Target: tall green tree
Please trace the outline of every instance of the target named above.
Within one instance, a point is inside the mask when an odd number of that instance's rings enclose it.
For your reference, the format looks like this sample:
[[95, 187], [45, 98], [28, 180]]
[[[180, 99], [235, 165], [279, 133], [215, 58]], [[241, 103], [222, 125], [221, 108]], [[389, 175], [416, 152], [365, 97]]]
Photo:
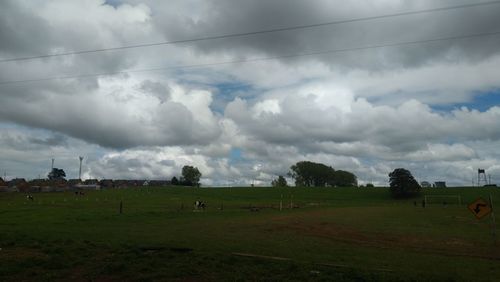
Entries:
[[341, 170], [337, 170], [334, 172], [333, 183], [329, 183], [332, 185], [330, 186], [349, 187], [353, 187], [357, 186], [357, 177], [352, 173], [347, 171]]
[[189, 166], [185, 165], [182, 169], [182, 181], [184, 185], [191, 186], [199, 186], [199, 181], [202, 175], [200, 171], [199, 171], [197, 167]]
[[178, 181], [177, 177], [173, 176], [171, 180], [171, 185], [179, 185], [179, 179]]
[[55, 168], [53, 168], [49, 173], [47, 177], [51, 180], [56, 180], [63, 179], [67, 176], [66, 175], [63, 169]]
[[291, 170], [288, 175], [295, 179], [296, 186], [316, 187], [333, 186], [357, 186], [357, 179], [355, 175], [347, 171], [341, 171], [343, 170], [336, 171], [330, 166], [324, 164], [307, 161], [301, 161], [290, 167]]
[[417, 181], [415, 180], [410, 171], [403, 168], [396, 168], [393, 172], [389, 173], [390, 189], [391, 195], [395, 198], [404, 198], [417, 196], [419, 193], [421, 188]]
[[325, 186], [333, 175], [334, 169], [325, 165], [320, 163], [316, 163], [308, 161], [301, 161], [291, 166], [289, 175], [296, 180], [295, 181], [296, 186], [304, 186], [308, 187], [315, 186]]
[[274, 179], [271, 183], [272, 186], [275, 187], [286, 187], [288, 186], [287, 183], [286, 179], [282, 176], [281, 175], [276, 179]]
[[308, 187], [313, 186], [315, 175], [315, 168], [316, 164], [312, 162], [306, 161], [300, 161], [302, 162], [298, 162], [290, 167], [291, 170], [289, 174], [291, 177], [295, 179], [295, 185], [298, 186], [304, 186]]

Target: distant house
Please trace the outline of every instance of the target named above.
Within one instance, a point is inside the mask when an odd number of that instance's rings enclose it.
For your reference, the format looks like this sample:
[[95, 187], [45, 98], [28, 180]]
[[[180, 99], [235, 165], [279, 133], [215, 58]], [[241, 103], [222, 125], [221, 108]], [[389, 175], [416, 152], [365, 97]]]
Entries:
[[149, 180], [148, 182], [148, 186], [160, 187], [169, 186], [171, 185], [171, 181], [169, 180]]
[[444, 181], [438, 181], [434, 183], [434, 187], [437, 188], [446, 188], [446, 182]]
[[67, 186], [68, 182], [66, 179], [55, 179], [53, 180], [49, 180], [50, 185], [53, 186]]
[[11, 180], [7, 183], [8, 189], [8, 191], [15, 191], [24, 192], [28, 192], [29, 188], [29, 185], [24, 178], [16, 178]]
[[[114, 189], [115, 188], [128, 188], [140, 186], [144, 186], [144, 182], [145, 184], [146, 180], [126, 180], [120, 179], [122, 180], [113, 180]], [[149, 180], [148, 183], [149, 185]]]
[[100, 190], [100, 185], [98, 184], [88, 184], [90, 185], [82, 184], [78, 184], [73, 188], [80, 190]]
[[430, 182], [426, 181], [422, 181], [421, 183], [421, 187], [424, 188], [431, 188], [432, 186]]
[[79, 179], [69, 179], [67, 183], [67, 184], [69, 188], [74, 188], [76, 185], [81, 184], [81, 180]]
[[124, 188], [128, 187], [128, 185], [127, 180], [114, 180], [113, 183], [115, 188]]
[[6, 192], [8, 187], [6, 182], [0, 177], [0, 192]]
[[34, 179], [30, 181], [29, 182], [29, 192], [48, 192], [65, 191], [68, 185], [66, 180], [64, 179], [51, 179], [53, 180], [45, 179]]
[[29, 186], [29, 191], [27, 192], [40, 192], [44, 191], [49, 188], [46, 187], [50, 187], [49, 182], [47, 179], [33, 179], [28, 182]]
[[88, 179], [84, 181], [82, 182], [84, 183], [80, 183], [73, 186], [72, 188], [80, 190], [100, 190], [101, 187], [98, 180], [96, 179]]
[[112, 179], [104, 179], [99, 181], [99, 186], [100, 184], [101, 188], [107, 189], [114, 188], [114, 183]]
[[58, 179], [54, 180], [51, 180], [50, 184], [51, 190], [49, 191], [64, 191], [67, 189], [68, 185], [68, 181], [64, 179]]
[[85, 185], [98, 185], [99, 183], [100, 182], [96, 179], [87, 179], [82, 183]]
[[128, 180], [128, 183], [129, 187], [142, 186], [143, 186], [143, 185], [146, 180]]
[[127, 184], [127, 187], [130, 187], [143, 186], [145, 181], [147, 180], [126, 180]]
[[28, 182], [30, 186], [49, 186], [49, 180], [47, 179], [33, 179]]

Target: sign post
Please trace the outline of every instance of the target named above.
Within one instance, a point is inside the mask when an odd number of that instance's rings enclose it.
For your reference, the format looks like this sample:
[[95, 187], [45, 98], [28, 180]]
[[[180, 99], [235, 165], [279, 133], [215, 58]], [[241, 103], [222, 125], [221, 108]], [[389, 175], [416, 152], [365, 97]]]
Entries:
[[[475, 200], [475, 201], [468, 205], [468, 209], [474, 214], [477, 219], [481, 219], [491, 213], [492, 209], [489, 203], [483, 199], [479, 198]], [[491, 200], [491, 195], [490, 198]]]
[[481, 219], [486, 216], [490, 214], [491, 214], [492, 223], [491, 224], [491, 232], [493, 240], [493, 243], [496, 244], [496, 225], [495, 218], [493, 210], [493, 203], [491, 193], [489, 196], [489, 201], [487, 201], [481, 198], [476, 199], [476, 200], [468, 205], [468, 209], [474, 214], [477, 219]]

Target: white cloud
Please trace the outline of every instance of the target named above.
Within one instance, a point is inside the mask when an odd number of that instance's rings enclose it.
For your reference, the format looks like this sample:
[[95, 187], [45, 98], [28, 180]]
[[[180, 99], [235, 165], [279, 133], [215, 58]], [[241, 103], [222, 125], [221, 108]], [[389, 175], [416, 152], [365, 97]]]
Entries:
[[211, 92], [186, 89], [178, 85], [171, 85], [171, 98], [162, 102], [153, 96], [145, 95], [139, 89], [143, 82], [138, 77], [119, 78], [99, 79], [99, 89], [89, 92], [82, 91], [76, 95], [67, 95], [51, 92], [44, 94], [45, 99], [32, 103], [26, 103], [24, 98], [11, 97], [8, 102], [10, 106], [0, 108], [0, 117], [13, 121], [56, 131], [108, 147], [125, 147], [145, 145], [168, 145], [208, 143], [217, 138], [220, 133], [218, 121], [209, 108], [211, 101]]
[[439, 104], [461, 103], [470, 101], [480, 92], [487, 92], [497, 88], [500, 83], [500, 78], [496, 75], [496, 69], [500, 62], [500, 56], [496, 55], [486, 61], [481, 61], [473, 63], [459, 60], [458, 62], [437, 62], [416, 68], [401, 70], [402, 69], [391, 70], [374, 73], [363, 71], [354, 71], [337, 83], [352, 88], [357, 97], [378, 98], [382, 104], [399, 104], [410, 98], [414, 98], [424, 103]]
[[88, 176], [100, 178], [127, 179], [169, 179], [175, 176], [179, 177], [180, 172], [184, 165], [194, 165], [199, 168], [200, 172], [205, 175], [210, 175], [212, 168], [208, 167], [205, 157], [198, 155], [187, 154], [181, 147], [148, 147], [150, 148], [133, 149], [129, 149], [122, 151], [110, 152], [106, 154], [93, 164]]

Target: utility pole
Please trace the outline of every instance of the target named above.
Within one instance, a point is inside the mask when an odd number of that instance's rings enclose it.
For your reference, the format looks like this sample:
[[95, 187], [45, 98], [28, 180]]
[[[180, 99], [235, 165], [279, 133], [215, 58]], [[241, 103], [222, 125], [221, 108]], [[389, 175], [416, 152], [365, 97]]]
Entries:
[[51, 171], [52, 171], [54, 167], [54, 163], [55, 159], [53, 157], [52, 160]]
[[79, 156], [80, 165], [79, 168], [79, 180], [81, 180], [82, 165], [83, 157], [84, 156]]

